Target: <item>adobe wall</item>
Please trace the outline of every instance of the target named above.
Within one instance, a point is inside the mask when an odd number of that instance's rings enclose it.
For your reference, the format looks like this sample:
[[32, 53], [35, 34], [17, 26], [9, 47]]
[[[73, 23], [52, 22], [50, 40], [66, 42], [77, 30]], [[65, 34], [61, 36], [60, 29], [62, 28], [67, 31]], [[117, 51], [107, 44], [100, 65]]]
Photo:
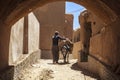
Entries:
[[[103, 24], [103, 23], [98, 17], [94, 15], [93, 17], [92, 13], [93, 14], [92, 12], [88, 20], [89, 21], [91, 21], [92, 25], [91, 24], [92, 28], [92, 37], [90, 39], [90, 50], [89, 48], [90, 54], [91, 54], [95, 56], [97, 56], [97, 58], [98, 58], [102, 61], [106, 63], [107, 65], [114, 66], [114, 67], [118, 64], [117, 57], [118, 56], [120, 55], [117, 55], [118, 51], [118, 46], [116, 46], [118, 43], [119, 42], [118, 39], [119, 38], [118, 35], [116, 35], [115, 31], [111, 28], [116, 26], [115, 25], [116, 23], [114, 24], [113, 22], [114, 26], [107, 25], [107, 26]], [[96, 45], [97, 44], [99, 45]]]
[[[102, 79], [105, 80], [111, 80], [115, 79], [116, 80], [115, 78], [116, 74], [115, 76], [116, 68], [117, 70], [119, 65], [119, 61], [118, 57], [119, 55], [118, 53], [119, 49], [118, 51], [119, 46], [117, 46], [119, 43], [119, 39], [118, 35], [116, 35], [115, 31], [111, 28], [116, 26], [117, 26], [117, 22], [111, 24], [114, 24], [114, 26], [112, 25], [107, 25], [107, 26], [102, 23], [103, 22], [99, 20], [99, 18], [89, 11], [84, 11], [80, 16], [80, 20], [82, 24], [81, 25], [81, 37], [80, 35], [82, 43], [81, 43], [82, 45], [87, 42], [85, 41], [87, 40], [84, 40], [88, 38], [86, 34], [88, 32], [85, 32], [86, 28], [85, 26], [84, 28], [85, 23], [87, 22], [91, 22], [92, 34], [92, 36], [90, 38], [89, 44], [90, 43], [89, 49], [88, 62], [80, 62], [80, 58], [77, 60], [79, 60], [78, 64], [79, 66], [88, 70], [94, 73], [99, 74]], [[87, 14], [87, 20], [85, 17]], [[81, 56], [80, 54], [77, 56]], [[84, 52], [84, 47], [83, 50]], [[108, 77], [111, 76], [113, 77]], [[88, 67], [85, 67], [86, 66]]]
[[39, 50], [39, 40], [40, 38], [39, 39], [40, 31], [39, 33], [40, 29], [40, 24], [39, 26], [40, 23], [39, 22], [33, 13], [29, 13], [31, 14], [28, 14], [28, 53], [33, 53], [35, 51]]
[[[14, 63], [19, 60], [21, 60], [21, 59], [23, 56], [23, 38], [25, 37], [22, 37], [25, 35], [28, 36], [28, 43], [27, 48], [28, 46], [28, 53], [26, 54], [31, 53], [32, 53], [38, 50], [39, 50], [39, 26], [40, 28], [39, 23], [33, 13], [30, 13], [28, 16], [28, 34], [26, 35], [25, 33], [23, 36], [24, 31], [24, 26], [25, 28], [24, 24], [25, 24], [24, 22], [24, 18], [21, 19], [16, 23], [12, 26], [11, 31], [10, 41], [9, 54], [10, 54], [9, 56], [10, 64]], [[26, 44], [25, 42], [24, 45]]]
[[[60, 34], [63, 38], [63, 36], [72, 39], [72, 34], [73, 26], [72, 28], [73, 20], [73, 16], [71, 15], [65, 15], [65, 2], [53, 2], [55, 3], [51, 3], [39, 8], [34, 11], [34, 13], [39, 21], [40, 25], [40, 48], [42, 51], [42, 58], [52, 58], [51, 52], [52, 42], [52, 37], [54, 34], [54, 33], [56, 30], [59, 31]], [[67, 20], [66, 22], [64, 21]]]
[[65, 14], [65, 20], [64, 33], [65, 37], [70, 38], [68, 39], [72, 40], [73, 34], [73, 15], [71, 14]]
[[78, 57], [79, 52], [81, 49], [82, 48], [80, 40], [80, 28], [78, 28], [78, 29], [73, 31], [73, 38], [72, 38], [74, 45], [73, 46], [73, 50], [72, 55], [73, 53], [73, 58], [78, 59], [79, 55]]
[[77, 42], [81, 41], [80, 40], [80, 28], [78, 28], [78, 29], [73, 31], [73, 38], [72, 38], [74, 43]]
[[31, 64], [36, 63], [40, 57], [40, 52], [41, 54], [40, 50], [36, 50], [38, 51], [35, 51], [32, 53], [25, 55], [27, 54], [23, 55], [24, 58], [20, 60], [15, 64], [14, 65], [10, 65], [8, 69], [7, 69], [3, 72], [0, 73], [0, 80], [19, 80], [22, 75], [19, 74], [22, 73], [21, 71], [31, 66]]
[[11, 31], [10, 41], [9, 54], [9, 62], [12, 63], [19, 59], [22, 55], [23, 53], [23, 32], [24, 22], [24, 18], [21, 19], [16, 23], [12, 26]]
[[[22, 18], [16, 23], [12, 26], [10, 40], [9, 55], [10, 53], [9, 58], [9, 66], [5, 71], [0, 73], [0, 79], [5, 80], [18, 80], [20, 75], [19, 76], [20, 71], [31, 65], [31, 64], [36, 62], [36, 61], [41, 58], [40, 57], [41, 52], [39, 48], [39, 30], [40, 26], [38, 21], [34, 14], [32, 13], [28, 14], [28, 17]], [[27, 48], [26, 49], [28, 53], [23, 54], [25, 53], [24, 52], [23, 45], [26, 45]], [[26, 35], [27, 37], [25, 38], [29, 38], [27, 40], [28, 43], [24, 42], [24, 39]], [[24, 31], [26, 30], [23, 29], [27, 29], [28, 33]], [[26, 21], [27, 20], [29, 21]], [[24, 34], [25, 33], [27, 34]]]
[[75, 59], [77, 59], [81, 56], [78, 55], [81, 49], [82, 49], [81, 42], [82, 41], [77, 41], [79, 42], [75, 42], [73, 46], [73, 52], [72, 52], [74, 60]]
[[65, 10], [64, 6], [65, 8], [65, 3], [63, 2], [53, 2], [55, 3], [51, 3], [39, 8], [38, 9], [34, 11], [34, 13], [39, 21], [40, 23], [40, 44], [41, 42], [40, 47], [40, 49], [43, 49], [41, 50], [45, 49], [49, 50], [51, 49], [52, 39], [51, 39], [54, 34], [55, 31], [57, 30], [61, 33], [59, 34], [63, 36], [64, 30], [64, 21], [65, 17], [64, 16]]

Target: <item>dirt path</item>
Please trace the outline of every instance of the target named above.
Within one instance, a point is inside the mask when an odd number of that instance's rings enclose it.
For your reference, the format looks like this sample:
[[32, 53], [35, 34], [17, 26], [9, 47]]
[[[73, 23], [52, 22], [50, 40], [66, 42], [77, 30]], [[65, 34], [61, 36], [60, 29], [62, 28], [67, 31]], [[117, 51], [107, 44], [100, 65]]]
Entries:
[[[30, 69], [25, 70], [21, 73], [26, 74], [26, 73], [29, 75], [24, 76], [26, 75], [20, 76], [23, 78], [19, 80], [97, 80], [97, 79], [90, 77], [92, 76], [91, 73], [81, 71], [78, 67], [76, 63], [75, 65], [76, 61], [77, 60], [70, 60], [70, 63], [68, 64], [63, 64], [61, 59], [59, 62], [61, 63], [57, 64], [52, 64], [52, 60], [45, 60], [41, 59], [40, 61], [39, 59], [39, 62], [35, 64], [32, 64], [31, 68], [30, 66]], [[33, 78], [38, 77], [35, 79]], [[32, 76], [31, 74], [32, 72]], [[29, 78], [26, 78], [27, 77]]]

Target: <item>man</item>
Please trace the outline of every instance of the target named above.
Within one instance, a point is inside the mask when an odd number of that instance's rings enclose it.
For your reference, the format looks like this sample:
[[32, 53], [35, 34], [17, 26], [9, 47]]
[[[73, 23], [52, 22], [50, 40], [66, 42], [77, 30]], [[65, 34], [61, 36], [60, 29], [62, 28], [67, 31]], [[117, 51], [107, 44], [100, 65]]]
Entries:
[[66, 39], [59, 36], [59, 32], [57, 31], [55, 31], [55, 33], [53, 37], [52, 38], [52, 50], [53, 60], [53, 64], [58, 63], [59, 57], [59, 49], [58, 44], [59, 40], [64, 40]]

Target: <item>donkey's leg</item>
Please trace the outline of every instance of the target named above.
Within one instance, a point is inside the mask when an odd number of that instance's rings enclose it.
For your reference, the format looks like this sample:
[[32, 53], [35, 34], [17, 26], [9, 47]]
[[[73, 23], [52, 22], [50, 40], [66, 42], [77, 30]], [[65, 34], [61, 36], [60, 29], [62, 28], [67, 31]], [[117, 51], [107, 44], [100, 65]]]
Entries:
[[63, 55], [64, 63], [66, 62], [65, 58], [66, 56], [65, 55], [65, 51]]
[[66, 63], [66, 56], [65, 53], [63, 59], [64, 57], [64, 63]]
[[67, 63], [69, 63], [69, 52], [67, 52]]
[[65, 64], [65, 52], [63, 50], [62, 53], [64, 62]]
[[67, 51], [66, 51], [65, 55], [64, 59], [65, 57], [65, 64], [67, 61]]

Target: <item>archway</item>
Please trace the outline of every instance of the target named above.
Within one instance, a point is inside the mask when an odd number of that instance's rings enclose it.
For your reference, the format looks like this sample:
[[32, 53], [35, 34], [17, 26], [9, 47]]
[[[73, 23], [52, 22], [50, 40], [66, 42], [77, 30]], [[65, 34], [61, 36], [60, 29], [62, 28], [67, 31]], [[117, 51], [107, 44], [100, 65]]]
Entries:
[[[11, 25], [12, 25], [22, 17], [24, 16], [38, 7], [39, 7], [48, 3], [58, 1], [56, 0], [49, 1], [39, 0], [31, 0], [27, 1], [7, 1], [5, 4], [3, 0], [2, 5], [4, 3], [4, 5], [1, 6], [3, 6], [1, 10], [1, 15], [0, 13], [1, 21], [0, 20], [1, 27], [2, 29], [0, 30], [1, 34], [0, 36], [1, 38], [0, 43], [1, 43], [0, 47], [1, 45], [1, 50], [0, 50], [2, 54], [1, 55], [2, 60], [1, 61], [0, 63], [2, 63], [2, 61], [6, 61], [5, 62], [4, 64], [1, 64], [1, 70], [7, 67], [8, 65], [8, 50], [10, 35], [10, 30]], [[104, 23], [106, 25], [110, 24], [112, 22], [116, 21], [118, 16], [116, 13], [117, 12], [113, 9], [109, 7], [111, 6], [108, 4], [107, 6], [104, 2], [104, 0], [102, 1], [86, 0], [82, 1], [84, 0], [68, 0], [74, 2], [78, 4], [81, 4], [82, 5], [96, 14]], [[60, 1], [64, 1], [66, 0], [62, 0]], [[7, 14], [6, 12], [7, 9]], [[116, 8], [118, 8], [117, 6]], [[6, 33], [7, 31], [7, 35]]]
[[[11, 6], [7, 7], [8, 13], [4, 13], [4, 11], [3, 14], [2, 13], [1, 15], [2, 19], [3, 19], [2, 23], [3, 22], [8, 25], [12, 25], [13, 24], [22, 17], [35, 9], [41, 6], [51, 2], [56, 2], [57, 0], [48, 1], [34, 0], [35, 1], [32, 0], [28, 1], [22, 1], [18, 2], [20, 1], [14, 2], [14, 1], [8, 4], [9, 5]], [[116, 12], [115, 12], [107, 6], [104, 2], [105, 1], [98, 1], [90, 0], [92, 1], [87, 0], [83, 1], [84, 0], [79, 1], [81, 0], [70, 0], [68, 1], [74, 2], [83, 6], [89, 10], [95, 13], [95, 15], [97, 15], [105, 24], [109, 24], [111, 22], [115, 21], [117, 17], [117, 16]], [[4, 16], [3, 18], [2, 15], [4, 14]], [[64, 1], [66, 0], [62, 0], [60, 1]], [[5, 5], [7, 5], [6, 3]], [[13, 4], [15, 5], [12, 5]]]

